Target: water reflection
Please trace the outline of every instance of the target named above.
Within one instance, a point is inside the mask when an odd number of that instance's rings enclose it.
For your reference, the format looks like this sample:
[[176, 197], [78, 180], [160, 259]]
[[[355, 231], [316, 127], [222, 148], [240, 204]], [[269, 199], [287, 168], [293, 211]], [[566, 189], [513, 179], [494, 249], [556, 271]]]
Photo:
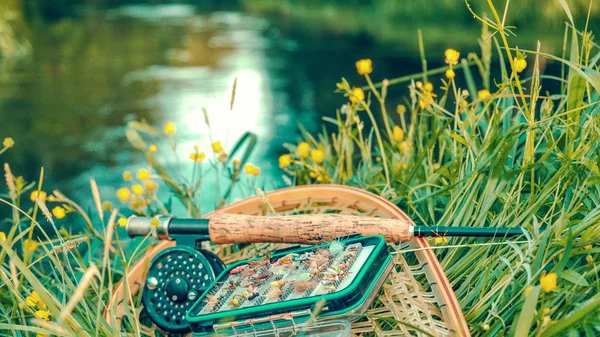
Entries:
[[[289, 52], [295, 45], [281, 38], [277, 32], [267, 21], [240, 13], [211, 13], [197, 16], [188, 6], [136, 6], [64, 20], [55, 25], [39, 26], [34, 29], [32, 42], [34, 50], [31, 63], [15, 71], [10, 82], [2, 83], [0, 124], [16, 139], [18, 146], [4, 158], [13, 165], [14, 173], [33, 179], [37, 177], [39, 165], [46, 168], [46, 189], [59, 187], [74, 199], [89, 202], [89, 179], [93, 176], [97, 180], [105, 197], [113, 198], [115, 190], [124, 184], [120, 177], [124, 169], [136, 170], [145, 164], [141, 155], [133, 152], [124, 137], [124, 124], [129, 120], [145, 120], [160, 127], [167, 121], [175, 121], [178, 126], [178, 152], [184, 163], [195, 144], [209, 153], [211, 139], [222, 141], [227, 150], [245, 131], [251, 130], [260, 137], [252, 161], [263, 169], [258, 184], [270, 189], [281, 185], [281, 172], [275, 165], [283, 142], [296, 142], [298, 122], [313, 130], [321, 119], [309, 105], [313, 95], [311, 86], [296, 87], [303, 78], [288, 78]], [[238, 79], [234, 110], [229, 109], [231, 90], [234, 78]], [[203, 199], [203, 210], [214, 208], [215, 198], [210, 195]], [[211, 124], [210, 132], [204, 121], [203, 107], [209, 112]], [[161, 150], [167, 152], [168, 142], [157, 144]], [[205, 181], [214, 184], [215, 176], [207, 176]], [[300, 97], [300, 101], [289, 99], [290, 95]], [[236, 196], [241, 197], [246, 191], [238, 191]], [[173, 163], [172, 156], [162, 156]]]

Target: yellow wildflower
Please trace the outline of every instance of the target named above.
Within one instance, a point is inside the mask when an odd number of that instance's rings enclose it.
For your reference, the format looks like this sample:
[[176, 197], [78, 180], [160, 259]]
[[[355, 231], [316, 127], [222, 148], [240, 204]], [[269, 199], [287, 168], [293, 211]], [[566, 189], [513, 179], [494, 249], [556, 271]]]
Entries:
[[403, 140], [404, 140], [404, 131], [400, 127], [396, 125], [395, 127], [394, 125], [392, 137], [394, 141], [399, 142]]
[[402, 141], [398, 146], [400, 151], [406, 154], [410, 153], [410, 149], [411, 147], [408, 141]]
[[592, 249], [592, 245], [590, 244], [586, 245], [582, 248], [585, 250], [590, 250]]
[[215, 153], [219, 153], [223, 151], [223, 149], [222, 145], [220, 141], [215, 141], [217, 142], [213, 142], [211, 146], [212, 146], [212, 148]]
[[324, 160], [324, 151], [323, 151], [319, 149], [313, 149], [310, 154], [311, 160], [315, 163], [319, 164], [323, 162]]
[[63, 207], [59, 206], [57, 206], [52, 209], [52, 213], [57, 219], [61, 219], [65, 217], [66, 215], [66, 211]]
[[3, 143], [2, 143], [5, 148], [11, 148], [13, 147], [15, 143], [13, 138], [11, 137], [6, 137], [5, 139], [4, 137]]
[[45, 202], [46, 201], [47, 193], [43, 191], [34, 190], [30, 195], [30, 200], [34, 202], [35, 202], [36, 198], [43, 202]]
[[129, 171], [124, 171], [122, 175], [123, 179], [123, 180], [128, 181], [132, 180], [133, 177], [131, 172]]
[[279, 156], [279, 166], [280, 168], [284, 168], [290, 166], [292, 162], [292, 159], [290, 155], [286, 154]]
[[153, 144], [149, 147], [149, 151], [152, 153], [158, 152], [157, 151], [158, 149], [156, 145], [154, 144]]
[[352, 103], [359, 103], [365, 100], [365, 94], [364, 92], [361, 88], [357, 87], [356, 87], [354, 88], [353, 88], [350, 94], [349, 98]]
[[372, 64], [372, 60], [370, 59], [362, 59], [356, 62], [356, 67], [358, 74], [363, 75], [368, 75], [372, 73], [373, 69]]
[[460, 110], [461, 109], [466, 109], [468, 107], [469, 103], [465, 100], [461, 100], [459, 103]]
[[46, 305], [40, 297], [38, 292], [34, 290], [31, 295], [26, 297], [26, 303], [28, 306], [35, 307], [37, 304], [41, 309], [46, 309]]
[[205, 153], [204, 152], [200, 152], [198, 153], [191, 153], [189, 156], [189, 158], [193, 161], [197, 163], [200, 163], [204, 161], [205, 157]]
[[0, 232], [0, 241], [2, 241], [6, 242], [7, 238], [5, 233], [4, 232]]
[[592, 255], [587, 255], [586, 258], [586, 260], [588, 264], [592, 264], [594, 261], [594, 259]]
[[149, 178], [150, 174], [148, 171], [148, 170], [141, 168], [143, 169], [138, 170], [136, 175], [137, 179], [141, 180], [145, 180]]
[[26, 239], [23, 243], [23, 247], [26, 253], [32, 253], [34, 252], [38, 249], [39, 245], [40, 244], [36, 241], [32, 239]]
[[437, 244], [442, 244], [442, 243], [446, 244], [448, 243], [448, 239], [445, 237], [435, 237], [434, 239], [434, 243]]
[[144, 190], [142, 186], [138, 184], [133, 184], [131, 188], [134, 194], [138, 195], [142, 195]]
[[398, 104], [396, 108], [396, 112], [401, 115], [402, 113], [403, 115], [406, 111], [406, 107], [402, 104]]
[[150, 223], [153, 228], [157, 228], [160, 224], [160, 222], [157, 218], [153, 218]]
[[427, 86], [427, 85], [423, 87], [423, 90], [422, 95], [419, 100], [419, 106], [423, 109], [430, 105], [432, 102], [433, 104], [434, 98], [437, 96], [430, 90], [425, 90]]
[[48, 320], [51, 314], [49, 310], [39, 310], [34, 314], [39, 318], [40, 318], [44, 320]]
[[168, 135], [173, 135], [176, 131], [177, 130], [176, 125], [174, 122], [169, 122], [165, 124], [164, 129], [164, 133]]
[[445, 74], [446, 78], [448, 78], [450, 80], [454, 78], [455, 77], [455, 73], [453, 69], [449, 68], [451, 69], [446, 70]]
[[553, 272], [548, 274], [547, 274], [540, 277], [540, 285], [543, 291], [547, 293], [551, 291], [557, 287], [557, 274]]
[[432, 92], [434, 88], [433, 89], [433, 84], [431, 82], [427, 82], [423, 87], [423, 91], [430, 92]]
[[260, 173], [260, 169], [252, 164], [250, 163], [248, 163], [244, 165], [244, 170], [247, 175], [258, 176]]
[[533, 286], [529, 285], [531, 286], [528, 286], [524, 289], [523, 294], [524, 292], [524, 296], [528, 296], [528, 295], [531, 291], [533, 288]]
[[408, 164], [407, 163], [403, 163], [402, 165], [402, 169], [405, 170], [409, 169], [408, 168]]
[[223, 162], [228, 158], [228, 154], [224, 152], [223, 152], [219, 155], [218, 160], [219, 162]]
[[484, 99], [490, 96], [491, 95], [489, 91], [486, 89], [481, 89], [483, 90], [479, 90], [477, 94], [478, 99]]
[[519, 73], [523, 71], [527, 66], [527, 63], [525, 59], [515, 57], [513, 61], [515, 70], [516, 71]]
[[297, 147], [297, 154], [299, 158], [303, 159], [308, 157], [310, 153], [310, 144], [306, 142], [301, 142]]
[[236, 167], [240, 165], [240, 160], [238, 158], [234, 158], [236, 159], [233, 159], [233, 165]]
[[131, 196], [131, 192], [128, 188], [124, 187], [120, 188], [119, 188], [116, 193], [118, 199], [123, 203], [127, 202], [130, 198]]
[[127, 224], [127, 219], [123, 217], [120, 217], [118, 221], [118, 225], [121, 227], [125, 227]]
[[457, 50], [453, 49], [447, 49], [445, 52], [445, 62], [450, 65], [455, 65], [457, 64], [460, 57], [460, 53]]
[[102, 205], [103, 210], [107, 211], [111, 211], [113, 207], [112, 203], [109, 201], [107, 200], [103, 202]]
[[152, 180], [149, 179], [144, 181], [144, 188], [148, 191], [153, 192], [151, 191], [156, 191], [158, 188], [158, 184]]

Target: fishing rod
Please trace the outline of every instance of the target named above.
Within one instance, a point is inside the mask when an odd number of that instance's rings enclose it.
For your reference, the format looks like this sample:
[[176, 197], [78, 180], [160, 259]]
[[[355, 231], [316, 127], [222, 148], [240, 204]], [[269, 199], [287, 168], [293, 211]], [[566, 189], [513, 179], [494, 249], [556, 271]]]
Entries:
[[153, 218], [132, 216], [128, 220], [126, 227], [127, 233], [131, 236], [150, 236], [163, 240], [173, 240], [181, 236], [188, 238], [194, 237], [198, 240], [208, 240], [217, 244], [248, 243], [257, 243], [261, 242], [311, 244], [321, 243], [354, 234], [383, 236], [387, 242], [404, 242], [409, 241], [416, 237], [437, 237], [442, 236], [499, 238], [516, 236], [524, 233], [525, 229], [519, 227], [509, 228], [484, 228], [462, 227], [428, 226], [416, 226], [405, 220], [333, 214], [322, 214], [275, 216], [255, 216], [235, 214], [216, 214], [209, 219], [205, 218], [179, 218], [161, 215]]

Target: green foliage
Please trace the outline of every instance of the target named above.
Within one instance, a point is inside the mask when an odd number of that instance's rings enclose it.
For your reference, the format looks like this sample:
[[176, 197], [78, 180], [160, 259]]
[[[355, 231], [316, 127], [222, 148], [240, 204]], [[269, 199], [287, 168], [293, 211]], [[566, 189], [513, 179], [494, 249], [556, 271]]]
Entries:
[[[600, 324], [600, 305], [598, 265], [600, 234], [600, 112], [598, 64], [600, 52], [589, 31], [568, 27], [568, 55], [555, 56], [532, 50], [518, 50], [511, 47], [512, 38], [495, 6], [489, 1], [490, 20], [476, 14], [483, 25], [480, 56], [472, 52], [456, 60], [446, 55], [448, 66], [374, 84], [370, 67], [360, 67], [366, 83], [352, 84], [343, 79], [336, 87], [350, 101], [324, 122], [332, 124], [336, 132], [314, 135], [304, 132], [305, 143], [284, 145], [290, 152], [278, 161], [295, 185], [331, 182], [355, 186], [375, 192], [400, 205], [417, 223], [440, 226], [527, 227], [526, 237], [489, 244], [470, 238], [449, 238], [447, 249], [435, 249], [474, 335], [597, 335]], [[97, 210], [91, 215], [58, 191], [41, 198], [43, 174], [35, 185], [13, 175], [8, 165], [4, 167], [8, 192], [0, 201], [12, 209], [11, 228], [0, 240], [0, 329], [65, 336], [80, 335], [109, 336], [123, 334], [103, 319], [103, 305], [113, 288], [146, 249], [145, 243], [126, 251], [127, 242], [114, 234], [119, 210], [102, 202], [94, 182], [91, 187]], [[175, 150], [174, 129], [162, 132], [144, 123], [130, 123], [127, 136], [134, 147], [145, 153], [153, 172], [149, 179], [161, 179], [192, 215], [200, 215], [198, 196], [201, 178], [200, 165], [195, 166], [191, 179], [167, 169], [157, 159], [167, 151], [155, 152], [147, 144], [149, 138], [168, 136]], [[251, 188], [253, 176], [261, 172], [216, 150], [210, 165], [238, 187], [243, 168], [247, 177], [245, 188]], [[138, 214], [170, 213], [172, 199], [160, 203], [147, 185], [137, 198], [142, 197], [144, 204], [128, 204]], [[49, 210], [45, 201], [62, 206], [68, 217], [81, 218], [87, 225], [87, 236], [75, 236], [54, 224], [63, 214]], [[143, 327], [139, 316], [140, 299], [135, 297], [126, 310], [127, 323], [121, 328], [132, 335], [151, 335], [155, 331]], [[555, 59], [567, 67], [561, 78], [545, 76], [537, 68], [542, 57]], [[390, 108], [386, 101], [390, 85], [407, 85], [410, 91], [404, 105]], [[504, 76], [498, 81], [491, 81], [490, 60], [494, 49]], [[563, 90], [551, 93], [543, 91], [542, 81], [561, 81]], [[454, 76], [465, 77], [468, 88], [459, 88]], [[439, 78], [451, 66], [455, 75]], [[528, 66], [524, 72], [518, 67], [526, 57]], [[197, 151], [190, 158], [199, 165], [201, 161]], [[39, 241], [33, 238], [34, 229], [41, 233]], [[86, 252], [101, 251], [100, 258], [93, 254], [82, 255]], [[32, 303], [34, 289], [41, 299]], [[390, 330], [402, 322], [388, 322]], [[100, 220], [102, 234], [93, 226]], [[478, 70], [483, 82], [472, 75]], [[46, 216], [49, 227], [40, 225]], [[561, 2], [570, 17], [567, 3]]]

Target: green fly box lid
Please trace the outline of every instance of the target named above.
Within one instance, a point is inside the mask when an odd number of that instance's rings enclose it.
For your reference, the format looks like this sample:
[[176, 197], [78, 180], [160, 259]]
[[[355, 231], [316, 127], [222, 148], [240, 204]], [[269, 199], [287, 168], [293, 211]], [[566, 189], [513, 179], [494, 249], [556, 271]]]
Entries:
[[361, 314], [368, 308], [392, 268], [392, 261], [383, 237], [379, 236], [353, 236], [319, 245], [307, 247], [292, 247], [257, 258], [239, 262], [224, 270], [187, 312], [186, 319], [195, 335], [222, 333], [228, 335], [254, 332], [287, 326], [301, 327], [314, 316], [319, 320], [342, 317], [346, 315]]

